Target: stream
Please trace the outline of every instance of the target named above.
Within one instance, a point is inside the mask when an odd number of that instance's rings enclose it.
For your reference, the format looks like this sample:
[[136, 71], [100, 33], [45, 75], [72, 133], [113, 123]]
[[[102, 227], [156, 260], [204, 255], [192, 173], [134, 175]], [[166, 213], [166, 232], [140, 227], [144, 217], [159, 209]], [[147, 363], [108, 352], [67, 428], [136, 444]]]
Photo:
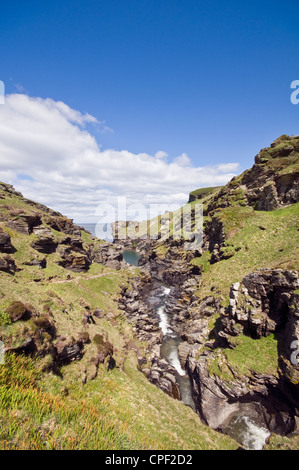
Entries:
[[162, 285], [161, 286], [157, 294], [158, 302], [156, 309], [160, 321], [159, 325], [163, 334], [163, 339], [160, 350], [161, 357], [167, 360], [176, 370], [176, 378], [179, 385], [182, 399], [182, 402], [186, 405], [190, 406], [196, 412], [196, 407], [192, 395], [192, 384], [189, 376], [181, 365], [178, 353], [179, 346], [182, 341], [180, 337], [174, 332], [169, 323], [169, 315], [165, 313], [165, 311], [167, 300], [171, 290], [168, 286]]
[[[148, 299], [150, 305], [154, 307], [160, 321], [159, 325], [163, 335], [163, 339], [160, 348], [161, 358], [165, 359], [175, 368], [177, 381], [179, 385], [182, 401], [185, 405], [190, 406], [196, 413], [196, 406], [193, 399], [192, 386], [191, 379], [181, 365], [178, 352], [179, 346], [183, 341], [171, 327], [170, 319], [170, 315], [166, 312], [167, 300], [171, 294], [171, 289], [172, 288], [156, 280], [156, 287], [152, 290]], [[223, 431], [224, 433], [229, 435], [242, 445], [246, 450], [262, 450], [265, 444], [266, 440], [270, 435], [270, 431], [266, 429], [253, 417], [248, 413], [240, 411], [232, 414], [227, 421]], [[123, 253], [124, 260], [129, 264], [137, 266], [141, 255], [135, 251], [125, 250]]]

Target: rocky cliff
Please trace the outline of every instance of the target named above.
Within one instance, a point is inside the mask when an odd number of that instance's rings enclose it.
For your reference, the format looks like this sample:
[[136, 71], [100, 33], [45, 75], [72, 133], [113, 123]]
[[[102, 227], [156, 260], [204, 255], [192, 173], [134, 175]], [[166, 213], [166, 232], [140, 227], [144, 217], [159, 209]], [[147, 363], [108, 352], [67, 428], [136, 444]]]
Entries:
[[[299, 369], [295, 347], [298, 341], [299, 307], [298, 291], [299, 249], [299, 137], [282, 136], [257, 155], [253, 167], [231, 181], [226, 186], [197, 192], [188, 205], [193, 209], [198, 202], [204, 206], [203, 241], [201, 248], [186, 251], [185, 239], [176, 237], [174, 218], [170, 238], [117, 240], [112, 244], [96, 239], [62, 215], [42, 205], [26, 199], [11, 186], [4, 183], [0, 184], [0, 281], [1, 287], [0, 338], [4, 343], [8, 356], [36, 358], [40, 371], [47, 375], [47, 388], [52, 382], [64, 397], [79, 383], [97, 396], [100, 390], [106, 407], [114, 414], [114, 406], [125, 421], [136, 419], [135, 439], [139, 439], [138, 431], [144, 424], [144, 413], [157, 411], [150, 398], [145, 401], [138, 387], [160, 402], [159, 392], [148, 391], [135, 371], [139, 369], [150, 382], [177, 401], [173, 412], [171, 399], [163, 395], [163, 406], [167, 406], [167, 426], [171, 428], [178, 412], [183, 430], [180, 437], [182, 443], [186, 434], [192, 445], [200, 446], [198, 438], [193, 441], [183, 417], [187, 416], [193, 422], [192, 433], [206, 434], [206, 444], [225, 448], [237, 446], [210, 429], [226, 432], [232, 416], [240, 412], [268, 428], [274, 435], [288, 436], [280, 442], [281, 448], [298, 448], [299, 411], [298, 394]], [[198, 417], [190, 410], [182, 410], [180, 388], [174, 368], [160, 355], [163, 338], [155, 308], [155, 297], [162, 282], [172, 288], [165, 308], [173, 330], [180, 337], [179, 354], [181, 365], [190, 376]], [[141, 255], [138, 269], [131, 268], [124, 262], [122, 252], [127, 248], [137, 250]], [[4, 416], [12, 426], [19, 408]], [[168, 217], [161, 216], [158, 221], [161, 236]], [[123, 417], [124, 402], [127, 410], [134, 405], [127, 417]], [[21, 441], [15, 437], [8, 441], [10, 447]], [[112, 369], [117, 371], [113, 379], [107, 375]], [[170, 435], [177, 442], [177, 428]], [[51, 374], [61, 378], [59, 386]], [[201, 421], [208, 425], [209, 433]], [[131, 442], [130, 431], [126, 438]]]
[[[210, 427], [225, 431], [229, 420], [237, 412], [250, 416], [275, 434], [288, 435], [298, 433], [299, 404], [298, 399], [299, 368], [292, 347], [299, 338], [298, 324], [299, 314], [298, 279], [299, 257], [298, 249], [299, 211], [299, 137], [280, 136], [271, 146], [260, 151], [252, 168], [230, 181], [225, 187], [199, 192], [199, 197], [192, 196], [188, 203], [194, 204], [203, 203], [204, 227], [202, 249], [194, 251], [184, 251], [184, 240], [135, 240], [134, 245], [142, 254], [139, 264], [153, 278], [173, 286], [172, 297], [167, 308], [172, 320], [172, 326], [182, 339], [179, 351], [182, 366], [186, 368], [192, 380], [194, 397], [199, 415]], [[148, 365], [144, 373], [150, 376]], [[131, 246], [128, 239], [125, 246]]]

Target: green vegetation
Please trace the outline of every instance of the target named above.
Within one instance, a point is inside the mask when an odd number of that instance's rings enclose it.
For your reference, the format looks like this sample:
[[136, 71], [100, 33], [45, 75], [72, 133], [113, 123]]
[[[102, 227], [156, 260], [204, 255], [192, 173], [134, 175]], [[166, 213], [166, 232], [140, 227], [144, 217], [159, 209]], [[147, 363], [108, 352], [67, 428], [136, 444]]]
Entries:
[[234, 348], [218, 349], [215, 350], [214, 359], [209, 359], [208, 364], [210, 374], [216, 375], [229, 384], [233, 384], [237, 376], [241, 381], [243, 377], [250, 377], [252, 373], [261, 374], [270, 374], [277, 376], [279, 367], [278, 362], [277, 340], [271, 335], [255, 340], [247, 336], [240, 335], [233, 338], [232, 341]]
[[191, 192], [190, 193], [190, 199], [201, 199], [204, 197], [213, 193], [221, 188], [221, 186], [216, 186], [218, 187], [210, 187], [200, 188]]
[[236, 370], [239, 376], [248, 375], [252, 372], [263, 374], [268, 374], [277, 375], [278, 365], [278, 361], [277, 340], [275, 339], [273, 334], [258, 340], [255, 340], [249, 337], [241, 335], [234, 338], [234, 342], [235, 346], [234, 349], [226, 349], [225, 352], [226, 357], [231, 367]]
[[7, 355], [5, 365], [0, 367], [0, 398], [1, 412], [0, 449], [27, 450], [51, 449], [56, 450], [69, 450], [120, 449], [125, 450], [162, 449], [236, 449], [237, 445], [233, 440], [206, 427], [192, 410], [166, 395], [153, 385], [136, 369], [135, 359], [131, 353], [127, 358], [123, 369], [118, 368], [108, 372], [104, 368], [100, 369], [98, 377], [83, 387], [78, 378], [78, 364], [68, 365], [68, 380], [61, 380], [58, 376], [41, 374], [39, 370], [39, 362], [21, 356]]
[[[67, 235], [55, 228], [55, 217], [45, 213], [43, 207], [27, 201], [17, 194], [4, 192], [4, 198], [0, 200], [0, 226], [10, 235], [12, 244], [16, 251], [13, 256], [19, 269], [13, 275], [0, 271], [0, 338], [11, 351], [5, 353], [5, 364], [0, 366], [0, 449], [26, 450], [57, 449], [237, 449], [235, 441], [208, 428], [191, 409], [171, 398], [149, 382], [139, 369], [135, 349], [143, 356], [147, 345], [136, 341], [130, 324], [119, 310], [116, 302], [120, 289], [140, 272], [137, 268], [117, 271], [97, 263], [92, 264], [88, 271], [78, 273], [66, 270], [57, 264], [60, 259], [59, 253], [41, 254], [30, 246], [36, 235], [21, 233], [9, 224], [23, 214], [42, 217], [43, 225], [52, 224], [51, 232], [58, 243], [63, 242]], [[54, 367], [50, 348], [64, 337], [72, 344], [83, 340], [83, 357], [68, 364]], [[39, 345], [39, 356], [26, 356], [12, 352], [27, 345], [28, 339], [35, 338]], [[99, 351], [105, 354], [111, 353], [111, 344], [116, 367], [109, 371], [105, 361], [95, 369], [95, 358]], [[82, 239], [86, 247], [102, 244], [88, 233], [82, 232]], [[90, 323], [84, 322], [85, 312], [94, 312], [97, 308], [102, 313]], [[46, 266], [43, 270], [37, 265], [26, 264], [30, 260], [40, 260], [46, 258]]]
[[[16, 264], [15, 273], [0, 271], [0, 339], [7, 347], [4, 365], [0, 365], [0, 449], [225, 449], [236, 449], [239, 445], [229, 437], [209, 429], [190, 408], [171, 398], [147, 380], [138, 369], [138, 356], [142, 356], [150, 367], [146, 342], [137, 341], [131, 324], [119, 309], [116, 301], [122, 289], [135, 277], [140, 275], [139, 268], [113, 269], [95, 262], [80, 272], [67, 270], [60, 264], [64, 247], [73, 248], [69, 243], [72, 221], [40, 205], [25, 199], [5, 184], [0, 184], [0, 227], [10, 236], [15, 252], [11, 254]], [[223, 309], [228, 306], [230, 286], [259, 268], [278, 268], [299, 270], [299, 203], [268, 211], [255, 211], [259, 205], [246, 186], [251, 171], [260, 175], [275, 175], [284, 181], [298, 171], [299, 139], [282, 135], [272, 146], [261, 151], [254, 167], [235, 178], [224, 187], [201, 188], [190, 193], [190, 202], [180, 209], [139, 224], [139, 236], [158, 233], [159, 239], [152, 252], [160, 258], [174, 259], [200, 268], [201, 275], [195, 293], [199, 300], [212, 296], [218, 299]], [[224, 380], [229, 388], [239, 378], [260, 374], [279, 375], [279, 356], [277, 336], [272, 335], [256, 340], [243, 335], [236, 327], [236, 336], [230, 338], [230, 348], [209, 349], [208, 372]], [[182, 222], [186, 214], [193, 214], [199, 203], [203, 205], [205, 231], [211, 229], [203, 252], [185, 252], [182, 246], [169, 242], [169, 238], [188, 238], [192, 230], [182, 232]], [[33, 248], [32, 243], [40, 239], [38, 233], [21, 231], [26, 218], [38, 217], [62, 250], [44, 254]], [[67, 345], [80, 345], [82, 356], [73, 358], [70, 363], [56, 362], [52, 350], [60, 343], [62, 350]], [[80, 239], [77, 231], [74, 243], [78, 250], [99, 248], [102, 243], [83, 230]], [[273, 436], [267, 445], [269, 449], [298, 447], [298, 438], [289, 439]], [[219, 325], [219, 311], [209, 312], [208, 327], [212, 338]], [[38, 354], [22, 355], [33, 337], [38, 346]], [[111, 369], [107, 360], [112, 354], [116, 367]], [[263, 188], [269, 189], [271, 184], [263, 180]], [[210, 347], [202, 343], [200, 353]]]
[[287, 207], [268, 212], [262, 211], [255, 211], [249, 207], [230, 207], [221, 211], [218, 216], [223, 224], [223, 230], [225, 234], [227, 248], [234, 249], [233, 256], [228, 259], [224, 259], [214, 264], [208, 262], [210, 255], [207, 251], [202, 257], [193, 259], [192, 263], [203, 267], [205, 275], [200, 279], [198, 294], [201, 299], [210, 294], [211, 286], [214, 286], [214, 291], [224, 302], [229, 294], [229, 289], [231, 284], [240, 280], [247, 274], [259, 268], [278, 268], [299, 270], [299, 262], [298, 228], [299, 220], [299, 203]]

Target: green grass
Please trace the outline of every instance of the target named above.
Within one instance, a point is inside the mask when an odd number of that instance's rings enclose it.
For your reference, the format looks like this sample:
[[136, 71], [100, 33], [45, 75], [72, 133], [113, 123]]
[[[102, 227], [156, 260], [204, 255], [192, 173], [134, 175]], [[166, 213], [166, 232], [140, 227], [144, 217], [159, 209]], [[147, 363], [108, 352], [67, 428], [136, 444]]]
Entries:
[[[47, 268], [43, 270], [22, 264], [22, 269], [13, 276], [0, 272], [0, 312], [4, 311], [14, 301], [20, 301], [31, 306], [33, 312], [48, 313], [55, 325], [57, 337], [61, 336], [78, 338], [82, 333], [88, 333], [91, 339], [97, 335], [104, 335], [113, 345], [116, 368], [108, 372], [105, 365], [99, 365], [97, 377], [82, 385], [82, 375], [90, 377], [93, 371], [92, 358], [96, 355], [97, 345], [92, 341], [85, 345], [83, 359], [61, 368], [61, 377], [45, 371], [45, 366], [51, 362], [49, 355], [37, 360], [6, 353], [6, 363], [0, 366], [0, 449], [129, 449], [236, 449], [238, 445], [231, 439], [208, 428], [191, 409], [168, 396], [148, 381], [138, 369], [136, 354], [128, 346], [133, 340], [140, 354], [145, 354], [146, 344], [136, 342], [131, 326], [119, 311], [115, 300], [123, 284], [139, 273], [137, 268], [118, 271], [93, 263], [87, 273], [68, 272], [56, 264], [56, 254], [47, 255]], [[1, 314], [0, 336], [5, 343], [12, 338], [12, 346], [21, 346], [25, 334], [36, 332], [35, 320], [21, 321], [12, 324]], [[29, 247], [31, 237], [11, 232], [19, 265], [25, 261], [27, 256], [32, 254]], [[99, 308], [105, 312], [102, 318], [87, 326], [82, 323], [86, 305], [92, 310]], [[40, 282], [33, 282], [36, 277], [40, 277]]]
[[234, 349], [226, 349], [225, 352], [226, 357], [231, 367], [238, 372], [238, 375], [250, 375], [251, 371], [262, 374], [277, 375], [278, 363], [277, 341], [272, 334], [257, 340], [242, 335], [232, 338], [235, 346]]
[[221, 188], [221, 186], [217, 186], [215, 187], [210, 187], [200, 188], [191, 192], [190, 191], [190, 196], [195, 196], [193, 197], [198, 198], [199, 195], [201, 199], [202, 198], [213, 193]]
[[0, 424], [0, 449], [27, 450], [55, 450], [102, 450], [185, 449], [236, 449], [237, 445], [233, 440], [210, 429], [201, 423], [198, 416], [189, 408], [166, 395], [148, 381], [136, 368], [133, 357], [127, 358], [124, 370], [118, 369], [108, 372], [102, 368], [97, 379], [82, 386], [76, 378], [77, 368], [75, 364], [69, 366], [75, 373], [73, 382], [69, 381], [67, 391], [65, 387], [66, 383], [57, 377], [42, 376], [38, 369], [38, 362], [21, 356], [7, 355], [5, 365], [0, 367]]
[[207, 262], [210, 255], [206, 254], [202, 257], [191, 260], [193, 264], [202, 265], [204, 269], [204, 274], [200, 280], [198, 294], [202, 298], [211, 294], [211, 286], [214, 286], [215, 292], [225, 301], [228, 297], [231, 284], [242, 280], [244, 276], [260, 268], [299, 269], [299, 203], [284, 208], [269, 212], [255, 211], [251, 208], [239, 208], [233, 207], [222, 210], [219, 214], [223, 223], [225, 234], [227, 238], [226, 245], [234, 249], [234, 255], [230, 258], [211, 265]]

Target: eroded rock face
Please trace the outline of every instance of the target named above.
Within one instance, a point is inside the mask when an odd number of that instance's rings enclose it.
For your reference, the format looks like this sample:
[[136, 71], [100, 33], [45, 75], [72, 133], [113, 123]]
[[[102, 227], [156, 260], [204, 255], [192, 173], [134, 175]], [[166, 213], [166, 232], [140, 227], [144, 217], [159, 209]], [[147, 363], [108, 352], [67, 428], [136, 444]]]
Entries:
[[294, 164], [298, 164], [299, 150], [299, 136], [292, 137], [286, 136], [281, 136], [268, 147], [261, 150], [259, 154], [255, 156], [255, 163], [251, 169], [245, 171], [238, 179], [234, 178], [214, 196], [208, 204], [207, 211], [211, 216], [217, 208], [224, 208], [230, 206], [235, 197], [237, 192], [243, 196], [243, 203], [252, 207], [257, 210], [261, 210], [270, 211], [299, 201], [299, 176], [298, 171], [288, 171], [288, 167]]
[[166, 393], [172, 397], [177, 399], [181, 399], [180, 388], [176, 378], [176, 369], [165, 360], [161, 358], [160, 347], [163, 337], [159, 324], [159, 320], [156, 313], [153, 305], [147, 301], [150, 296], [152, 291], [156, 288], [149, 275], [144, 274], [143, 277], [132, 282], [130, 288], [123, 288], [119, 305], [126, 316], [128, 321], [134, 325], [133, 330], [138, 340], [145, 342], [149, 346], [146, 352], [147, 358], [138, 356], [139, 367], [148, 379]]
[[80, 227], [79, 227], [75, 224], [74, 224], [72, 219], [69, 219], [60, 215], [51, 215], [45, 219], [46, 223], [53, 229], [63, 233], [77, 237], [81, 237], [81, 232]]
[[8, 221], [8, 226], [17, 231], [18, 232], [28, 235], [32, 233], [35, 226], [36, 227], [42, 224], [40, 216], [36, 215], [21, 214], [19, 217]]
[[54, 236], [52, 232], [49, 228], [44, 226], [40, 226], [40, 227], [34, 229], [34, 234], [35, 234], [37, 238], [31, 243], [31, 246], [38, 251], [42, 253], [49, 254], [55, 252], [58, 244], [57, 243], [54, 239]]
[[159, 387], [163, 391], [172, 397], [176, 399], [181, 400], [181, 396], [180, 389], [175, 376], [175, 368], [170, 365], [166, 360], [156, 358], [151, 364], [151, 368], [144, 368], [143, 372], [150, 381], [151, 382]]
[[[299, 338], [299, 297], [295, 292], [298, 288], [298, 273], [295, 271], [275, 269], [263, 269], [245, 276], [243, 281], [232, 285], [230, 292], [230, 304], [226, 312], [222, 311], [220, 327], [214, 332], [214, 340], [205, 343], [209, 348], [201, 352], [199, 344], [185, 343], [180, 352], [181, 358], [185, 363], [192, 379], [195, 398], [200, 415], [208, 425], [216, 429], [220, 429], [230, 415], [240, 410], [244, 403], [251, 407], [252, 413], [257, 412], [260, 416], [260, 420], [269, 429], [278, 433], [285, 434], [296, 431], [297, 421], [296, 417], [299, 413], [298, 399], [299, 393], [299, 365], [291, 363], [292, 341]], [[218, 348], [234, 347], [233, 337], [242, 334], [248, 335], [257, 340], [263, 336], [267, 336], [271, 333], [275, 334], [278, 342], [279, 360], [277, 376], [253, 373], [249, 376], [239, 377], [231, 368], [225, 357]], [[230, 381], [222, 379], [217, 375], [211, 374], [209, 370], [213, 361], [217, 362], [219, 368], [230, 372], [234, 378]]]
[[10, 274], [14, 274], [17, 269], [16, 263], [12, 257], [8, 255], [3, 255], [5, 256], [0, 257], [0, 271], [3, 271]]
[[56, 352], [56, 360], [58, 364], [63, 365], [68, 364], [76, 360], [80, 360], [83, 356], [83, 345], [82, 341], [76, 341], [72, 338], [68, 339], [63, 338], [59, 338], [55, 346]]
[[85, 251], [81, 252], [74, 251], [69, 247], [64, 247], [60, 246], [58, 249], [58, 252], [61, 257], [61, 261], [58, 262], [59, 265], [65, 268], [75, 272], [80, 272], [88, 270], [91, 263], [91, 261], [88, 255]]
[[127, 266], [123, 258], [123, 247], [119, 245], [115, 244], [107, 243], [102, 243], [99, 247], [95, 249], [91, 249], [91, 257], [92, 261], [118, 270]]
[[279, 331], [285, 330], [295, 339], [295, 335], [289, 332], [295, 327], [296, 322], [295, 318], [299, 313], [297, 295], [293, 293], [298, 289], [299, 285], [298, 273], [295, 271], [277, 269], [273, 270], [267, 269], [262, 269], [248, 275], [243, 279], [242, 284], [238, 283], [232, 285], [230, 293], [230, 303], [228, 311], [229, 315], [225, 320], [224, 331], [234, 322], [239, 323], [243, 328], [245, 333], [255, 338], [260, 338]]
[[0, 229], [0, 252], [3, 253], [13, 253], [15, 250], [11, 242], [11, 238], [9, 234], [5, 232], [1, 227]]

